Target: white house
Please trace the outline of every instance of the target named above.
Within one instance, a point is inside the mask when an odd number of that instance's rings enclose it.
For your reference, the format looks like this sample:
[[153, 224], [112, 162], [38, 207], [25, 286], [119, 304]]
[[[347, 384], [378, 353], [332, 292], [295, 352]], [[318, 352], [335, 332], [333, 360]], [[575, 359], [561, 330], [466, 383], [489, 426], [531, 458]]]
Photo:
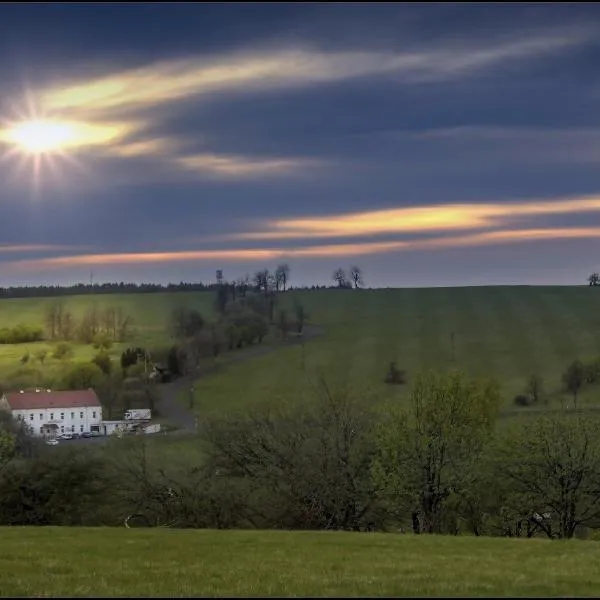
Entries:
[[84, 390], [56, 391], [38, 389], [34, 391], [5, 393], [0, 399], [0, 408], [11, 411], [13, 418], [25, 422], [34, 436], [53, 437], [62, 433], [100, 432], [100, 426], [102, 422], [102, 407], [96, 394], [92, 389]]

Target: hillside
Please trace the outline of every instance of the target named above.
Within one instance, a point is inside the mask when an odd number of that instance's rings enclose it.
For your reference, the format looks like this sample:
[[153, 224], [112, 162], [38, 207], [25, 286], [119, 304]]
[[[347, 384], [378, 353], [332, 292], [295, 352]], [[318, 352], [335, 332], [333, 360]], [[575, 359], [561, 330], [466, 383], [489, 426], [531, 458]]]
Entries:
[[[406, 394], [409, 386], [392, 386], [382, 383], [390, 362], [395, 361], [398, 367], [406, 370], [409, 382], [416, 372], [425, 369], [445, 370], [457, 368], [475, 376], [497, 378], [502, 385], [506, 409], [515, 412], [529, 411], [513, 405], [513, 396], [522, 392], [529, 376], [535, 372], [542, 376], [549, 407], [558, 406], [563, 398], [561, 376], [568, 364], [575, 359], [588, 360], [600, 355], [600, 297], [593, 287], [474, 287], [376, 290], [324, 290], [296, 292], [285, 297], [285, 303], [291, 308], [295, 300], [305, 305], [311, 322], [324, 326], [325, 335], [305, 344], [304, 348], [297, 346], [232, 366], [219, 375], [204, 378], [196, 383], [196, 405], [201, 413], [243, 408], [253, 404], [301, 401], [322, 372], [332, 382], [379, 398], [398, 399]], [[583, 389], [579, 403], [582, 407], [595, 403], [597, 387]], [[454, 336], [454, 353], [452, 347], [452, 332]]]
[[11, 528], [0, 531], [3, 542], [0, 551], [0, 594], [4, 597], [43, 596], [66, 597], [234, 597], [298, 597], [466, 596], [505, 597], [594, 596], [600, 587], [600, 574], [596, 566], [600, 558], [600, 545], [594, 542], [573, 541], [564, 543], [536, 540], [342, 533], [142, 530], [55, 528]]
[[[305, 396], [308, 388], [322, 372], [331, 381], [384, 398], [402, 397], [408, 388], [382, 384], [391, 360], [407, 372], [408, 380], [419, 370], [459, 368], [477, 376], [494, 376], [503, 384], [506, 407], [523, 412], [512, 405], [512, 398], [523, 389], [529, 374], [538, 373], [544, 380], [549, 406], [557, 405], [562, 397], [561, 375], [568, 363], [577, 358], [585, 360], [600, 356], [600, 319], [598, 289], [582, 287], [492, 287], [362, 290], [318, 290], [294, 291], [280, 296], [280, 306], [288, 309], [291, 317], [296, 301], [304, 305], [311, 323], [321, 326], [326, 334], [307, 343], [238, 362], [219, 373], [202, 378], [196, 385], [197, 405], [199, 412], [235, 409], [266, 402], [293, 402]], [[124, 347], [133, 343], [153, 347], [169, 343], [165, 325], [174, 306], [194, 307], [208, 318], [214, 317], [213, 293], [207, 292], [175, 292], [177, 293], [88, 295], [64, 297], [65, 306], [78, 318], [91, 305], [120, 307], [135, 320], [136, 337], [126, 344], [116, 344], [110, 351], [116, 359]], [[43, 325], [45, 309], [55, 298], [0, 299], [0, 327], [22, 323]], [[51, 345], [41, 342], [34, 344], [0, 345], [0, 374], [18, 369], [20, 357], [26, 352]], [[74, 360], [89, 360], [95, 352], [91, 346], [77, 345]], [[588, 388], [581, 397], [582, 406], [595, 402], [595, 388]], [[58, 369], [62, 364], [49, 357], [42, 370]]]

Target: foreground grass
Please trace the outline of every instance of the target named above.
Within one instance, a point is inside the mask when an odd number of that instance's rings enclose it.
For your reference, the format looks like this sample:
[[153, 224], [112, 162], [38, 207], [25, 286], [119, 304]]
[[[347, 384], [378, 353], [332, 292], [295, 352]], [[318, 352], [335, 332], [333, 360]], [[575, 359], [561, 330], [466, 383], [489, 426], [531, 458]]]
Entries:
[[413, 536], [343, 533], [139, 530], [44, 528], [5, 528], [0, 531], [0, 592], [2, 596], [90, 597], [295, 596], [337, 597], [412, 596], [594, 596], [600, 588], [600, 543], [576, 541], [561, 543], [538, 540]]

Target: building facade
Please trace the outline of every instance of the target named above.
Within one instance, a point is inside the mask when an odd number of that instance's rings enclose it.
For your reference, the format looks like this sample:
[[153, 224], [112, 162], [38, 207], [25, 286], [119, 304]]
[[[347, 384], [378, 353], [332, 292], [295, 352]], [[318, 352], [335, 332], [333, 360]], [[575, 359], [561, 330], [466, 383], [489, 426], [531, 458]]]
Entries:
[[99, 432], [102, 421], [102, 407], [96, 394], [92, 389], [86, 390], [52, 391], [39, 389], [35, 391], [25, 391], [6, 393], [0, 399], [0, 408], [10, 411], [15, 419], [24, 422], [33, 436], [54, 437], [63, 433]]

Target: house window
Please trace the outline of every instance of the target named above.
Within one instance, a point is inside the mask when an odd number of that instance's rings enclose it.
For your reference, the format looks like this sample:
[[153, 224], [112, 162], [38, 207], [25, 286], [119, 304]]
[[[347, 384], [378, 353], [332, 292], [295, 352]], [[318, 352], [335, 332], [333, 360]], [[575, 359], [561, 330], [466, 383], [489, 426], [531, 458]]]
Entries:
[[96, 411], [93, 411], [93, 417], [95, 420], [96, 416]]
[[80, 418], [83, 419], [84, 415], [83, 411], [81, 411], [80, 414]]
[[80, 425], [80, 432], [83, 432], [84, 428], [84, 426], [82, 425]]
[[74, 419], [75, 417], [75, 413], [73, 412], [71, 412], [71, 419]]
[[61, 426], [61, 433], [64, 433], [64, 426]]
[[71, 432], [74, 432], [75, 431], [75, 427], [73, 424], [71, 427]]
[[43, 420], [43, 413], [40, 413], [39, 416], [40, 420]]
[[62, 420], [64, 420], [64, 412], [62, 412], [60, 418]]
[[44, 428], [42, 427], [44, 426], [40, 427], [40, 434], [44, 434], [43, 433]]
[[54, 418], [54, 413], [50, 413], [50, 420], [53, 420]]
[[30, 414], [30, 421], [33, 421], [34, 417], [34, 415], [32, 414]]

